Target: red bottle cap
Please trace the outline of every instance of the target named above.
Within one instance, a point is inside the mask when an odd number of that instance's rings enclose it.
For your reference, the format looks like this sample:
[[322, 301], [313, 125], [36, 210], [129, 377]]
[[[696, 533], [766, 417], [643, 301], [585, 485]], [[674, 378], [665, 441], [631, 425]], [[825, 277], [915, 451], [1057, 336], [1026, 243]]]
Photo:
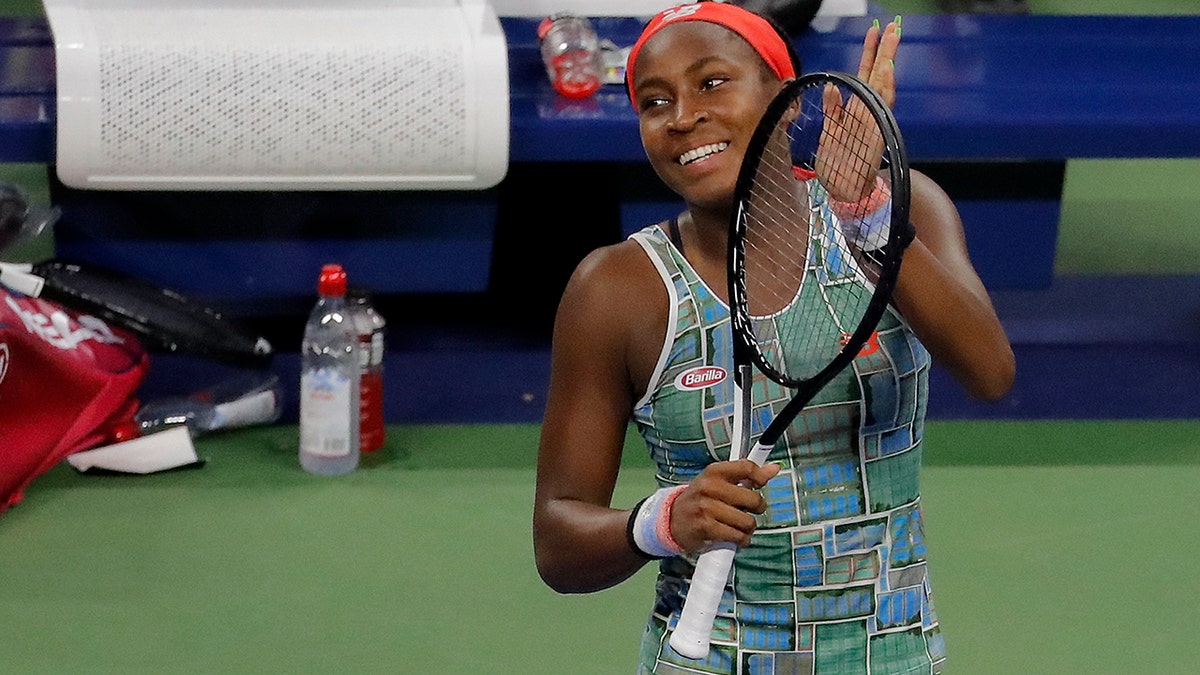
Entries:
[[554, 14], [543, 19], [539, 24], [536, 30], [538, 39], [540, 41], [544, 39], [555, 19]]
[[318, 284], [318, 291], [321, 296], [340, 297], [345, 295], [347, 286], [347, 276], [341, 265], [337, 264], [326, 264], [321, 269]]
[[570, 11], [560, 11], [551, 14], [543, 19], [537, 27], [536, 31], [539, 42], [544, 40], [550, 29], [557, 20], [568, 18], [582, 18]]

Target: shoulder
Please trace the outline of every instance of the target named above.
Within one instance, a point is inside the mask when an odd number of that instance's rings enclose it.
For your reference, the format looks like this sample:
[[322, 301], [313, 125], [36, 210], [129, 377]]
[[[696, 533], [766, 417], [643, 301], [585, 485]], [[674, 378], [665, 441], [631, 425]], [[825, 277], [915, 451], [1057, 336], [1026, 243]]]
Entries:
[[594, 250], [581, 261], [569, 281], [561, 299], [555, 321], [552, 350], [552, 380], [563, 382], [586, 382], [597, 391], [621, 392], [623, 407], [633, 403], [657, 356], [667, 322], [669, 302], [668, 292], [652, 261], [637, 242], [628, 240]]
[[649, 291], [655, 285], [661, 285], [654, 263], [640, 244], [631, 238], [618, 243], [598, 248], [589, 253], [577, 266], [567, 286], [567, 295], [598, 300], [605, 298], [618, 299], [622, 298], [631, 299], [630, 295], [638, 296]]
[[580, 344], [622, 346], [627, 350], [645, 330], [652, 330], [664, 323], [668, 310], [669, 297], [663, 281], [650, 257], [640, 244], [631, 239], [593, 250], [580, 262], [568, 282], [559, 305], [555, 328], [555, 341], [568, 341]]
[[667, 293], [653, 261], [639, 243], [630, 239], [625, 241], [595, 249], [580, 262], [569, 280], [560, 303], [558, 321], [582, 321], [596, 329], [599, 323], [608, 329], [620, 329], [637, 323], [649, 313], [656, 313], [660, 305], [665, 312]]

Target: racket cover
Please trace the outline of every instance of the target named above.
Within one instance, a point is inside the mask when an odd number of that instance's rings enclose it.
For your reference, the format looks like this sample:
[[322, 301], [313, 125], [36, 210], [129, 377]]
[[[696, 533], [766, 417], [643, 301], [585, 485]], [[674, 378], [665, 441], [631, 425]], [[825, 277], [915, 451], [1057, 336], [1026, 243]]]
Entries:
[[268, 340], [249, 331], [235, 321], [199, 302], [174, 291], [107, 269], [57, 260], [34, 263], [30, 272], [45, 280], [41, 295], [80, 312], [85, 312], [128, 329], [139, 336], [148, 349], [195, 354], [241, 365], [264, 365], [274, 352]]

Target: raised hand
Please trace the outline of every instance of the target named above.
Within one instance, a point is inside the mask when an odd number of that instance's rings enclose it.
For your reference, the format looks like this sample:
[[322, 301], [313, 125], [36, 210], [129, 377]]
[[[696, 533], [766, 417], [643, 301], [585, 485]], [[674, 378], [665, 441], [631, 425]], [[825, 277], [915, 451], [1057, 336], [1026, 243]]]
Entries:
[[[836, 87], [829, 86], [825, 89], [822, 104], [825, 119], [815, 159], [815, 169], [833, 199], [843, 202], [857, 202], [869, 195], [875, 185], [875, 179], [884, 147], [881, 134], [863, 103], [854, 97], [848, 105], [841, 97]], [[881, 30], [876, 22], [867, 32], [857, 75], [877, 92], [890, 108], [895, 99], [894, 59], [900, 39], [900, 16]]]
[[860, 79], [866, 82], [882, 97], [889, 108], [893, 106], [895, 97], [895, 81], [894, 62], [901, 36], [901, 17], [897, 16], [894, 20], [881, 30], [877, 21], [868, 31], [864, 40], [863, 52], [857, 74]]

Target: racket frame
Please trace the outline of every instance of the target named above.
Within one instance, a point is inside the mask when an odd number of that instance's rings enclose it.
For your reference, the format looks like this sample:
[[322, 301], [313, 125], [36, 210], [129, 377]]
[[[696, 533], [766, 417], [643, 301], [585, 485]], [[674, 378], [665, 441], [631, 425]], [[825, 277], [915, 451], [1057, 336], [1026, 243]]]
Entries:
[[[887, 308], [898, 274], [904, 250], [915, 236], [908, 218], [911, 195], [905, 149], [896, 120], [880, 95], [855, 76], [835, 72], [815, 72], [788, 83], [769, 105], [751, 139], [735, 189], [735, 214], [732, 222], [728, 247], [728, 288], [735, 364], [750, 362], [774, 381], [795, 390], [793, 397], [764, 430], [758, 442], [773, 447], [798, 412], [814, 397], [817, 392], [853, 360], [869, 339]], [[775, 123], [792, 104], [799, 90], [824, 84], [832, 84], [847, 88], [868, 102], [867, 108], [883, 133], [891, 191], [892, 213], [887, 246], [892, 255], [885, 256], [869, 304], [855, 330], [844, 342], [842, 349], [825, 367], [809, 378], [800, 380], [790, 378], [773, 367], [761, 351], [754, 334], [748, 306], [744, 265], [745, 255], [744, 246], [748, 225], [748, 204], [764, 151], [776, 129]]]

